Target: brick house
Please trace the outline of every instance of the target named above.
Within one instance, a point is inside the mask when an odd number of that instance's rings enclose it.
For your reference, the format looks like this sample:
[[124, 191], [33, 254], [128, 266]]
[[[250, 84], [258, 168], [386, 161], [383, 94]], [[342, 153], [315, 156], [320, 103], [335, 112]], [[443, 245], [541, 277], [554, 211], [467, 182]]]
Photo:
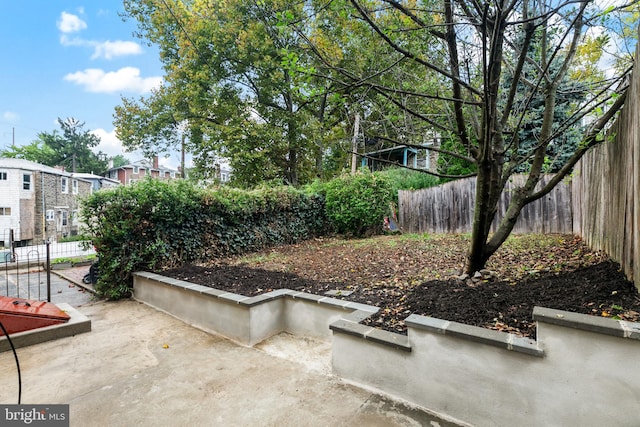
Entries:
[[154, 157], [152, 161], [142, 160], [115, 168], [111, 167], [105, 172], [104, 176], [110, 179], [118, 181], [124, 185], [130, 184], [148, 177], [165, 180], [179, 178], [180, 176], [179, 172], [172, 169], [161, 166], [159, 166], [157, 157]]
[[91, 182], [74, 176], [65, 171], [26, 160], [9, 158], [0, 158], [0, 217], [0, 245], [8, 246], [11, 239], [21, 245], [38, 244], [48, 239], [55, 241], [61, 238], [78, 234], [80, 225], [78, 215], [81, 199], [92, 193]]

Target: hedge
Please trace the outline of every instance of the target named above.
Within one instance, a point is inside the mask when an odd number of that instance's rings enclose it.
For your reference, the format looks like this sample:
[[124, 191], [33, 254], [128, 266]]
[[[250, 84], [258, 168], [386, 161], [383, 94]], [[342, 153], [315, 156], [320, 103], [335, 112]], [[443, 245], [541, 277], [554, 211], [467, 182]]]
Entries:
[[329, 233], [331, 229], [325, 215], [324, 196], [317, 194], [308, 194], [290, 187], [276, 187], [250, 191], [224, 187], [214, 190], [201, 189], [188, 181], [180, 180], [166, 181], [147, 179], [134, 184], [97, 192], [84, 201], [81, 214], [86, 229], [83, 233], [90, 235], [99, 257], [99, 278], [95, 289], [103, 296], [114, 299], [129, 295], [132, 284], [132, 273], [141, 270], [159, 270], [188, 263], [211, 260], [220, 257], [254, 251], [273, 246], [292, 243]]

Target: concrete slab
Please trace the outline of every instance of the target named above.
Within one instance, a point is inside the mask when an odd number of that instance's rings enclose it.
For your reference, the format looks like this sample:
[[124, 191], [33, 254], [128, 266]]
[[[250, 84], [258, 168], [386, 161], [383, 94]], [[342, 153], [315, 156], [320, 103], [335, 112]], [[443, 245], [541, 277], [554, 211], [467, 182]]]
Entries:
[[91, 331], [91, 323], [89, 319], [77, 310], [68, 304], [62, 303], [55, 304], [70, 316], [70, 319], [64, 323], [30, 330], [10, 335], [11, 339], [10, 344], [6, 336], [0, 337], [0, 352], [11, 351], [11, 342], [16, 349], [45, 342], [75, 335]]
[[[88, 272], [89, 266], [52, 271], [50, 275], [51, 283], [51, 302], [55, 304], [66, 303], [74, 307], [96, 300], [91, 286], [82, 284], [82, 277]], [[36, 269], [28, 272], [21, 271], [17, 276], [14, 270], [0, 273], [0, 295], [12, 297], [47, 301], [47, 275], [45, 270]]]
[[[79, 308], [92, 322], [91, 332], [31, 346], [18, 350], [22, 376], [22, 403], [45, 404], [66, 403], [70, 404], [70, 424], [80, 426], [170, 426], [178, 425], [201, 426], [221, 425], [242, 426], [449, 426], [455, 425], [417, 408], [347, 383], [327, 373], [329, 352], [326, 343], [305, 339], [296, 344], [296, 337], [281, 335], [254, 348], [244, 347], [218, 336], [206, 333], [152, 308], [134, 301], [90, 303]], [[17, 403], [18, 391], [16, 366], [11, 352], [0, 353], [0, 403]]]

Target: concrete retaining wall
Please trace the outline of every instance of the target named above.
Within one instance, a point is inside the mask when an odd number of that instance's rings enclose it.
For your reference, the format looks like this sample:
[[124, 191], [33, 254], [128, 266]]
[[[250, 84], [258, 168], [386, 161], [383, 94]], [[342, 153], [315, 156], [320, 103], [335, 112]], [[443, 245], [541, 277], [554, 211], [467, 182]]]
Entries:
[[287, 332], [298, 335], [331, 338], [331, 332], [328, 325], [340, 319], [345, 318], [358, 321], [377, 311], [376, 307], [285, 289], [271, 292], [255, 297], [247, 297], [165, 277], [154, 273], [140, 272], [134, 274], [134, 298], [170, 314], [194, 326], [223, 335], [242, 344], [252, 346], [278, 333]]
[[334, 373], [341, 377], [401, 398], [466, 425], [485, 426], [640, 426], [640, 372], [636, 362], [640, 353], [640, 324], [536, 307], [533, 314], [537, 324], [537, 342], [514, 335], [413, 314], [407, 318], [408, 336], [399, 335], [357, 323], [377, 311], [376, 307], [288, 290], [281, 290], [250, 298], [167, 278], [153, 273], [135, 273], [134, 278], [134, 294], [135, 298], [201, 328], [219, 333], [246, 345], [252, 345], [282, 331], [302, 335], [333, 338], [332, 363]]

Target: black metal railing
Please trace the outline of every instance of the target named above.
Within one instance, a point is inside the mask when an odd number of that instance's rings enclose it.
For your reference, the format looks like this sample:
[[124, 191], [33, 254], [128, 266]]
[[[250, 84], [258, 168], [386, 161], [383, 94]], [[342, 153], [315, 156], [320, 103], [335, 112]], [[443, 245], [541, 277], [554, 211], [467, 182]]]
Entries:
[[13, 250], [6, 250], [0, 253], [0, 287], [1, 291], [0, 295], [9, 297], [51, 301], [50, 280], [50, 268], [49, 245], [45, 245], [45, 255], [36, 249], [24, 251], [19, 255]]

